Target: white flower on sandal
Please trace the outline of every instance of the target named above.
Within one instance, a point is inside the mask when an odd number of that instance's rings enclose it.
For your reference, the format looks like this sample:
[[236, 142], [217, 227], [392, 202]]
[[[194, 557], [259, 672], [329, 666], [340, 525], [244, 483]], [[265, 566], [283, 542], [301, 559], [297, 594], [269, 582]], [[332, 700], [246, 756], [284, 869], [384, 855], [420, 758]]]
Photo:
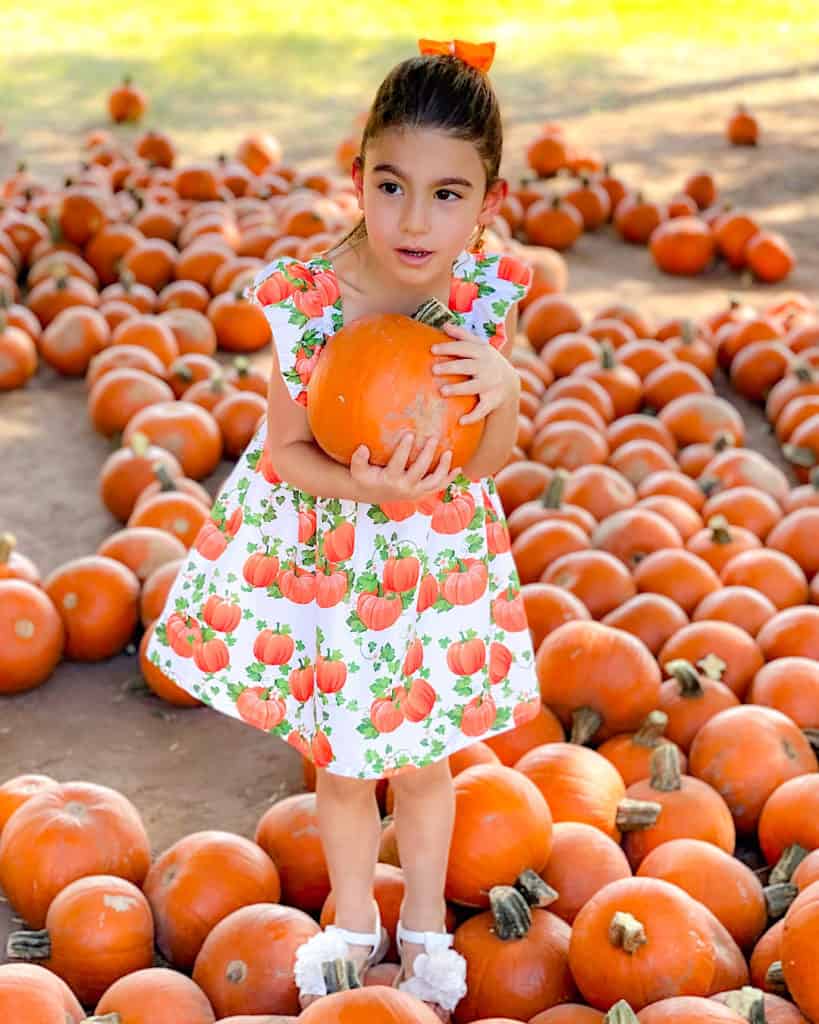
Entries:
[[306, 995], [326, 995], [327, 991], [322, 969], [323, 962], [348, 957], [348, 944], [342, 936], [329, 925], [326, 930], [315, 935], [296, 949], [294, 969], [295, 980], [301, 994]]
[[448, 1011], [452, 1011], [466, 993], [466, 960], [453, 949], [439, 949], [431, 953], [421, 953], [415, 958], [412, 977], [400, 983], [398, 987], [423, 1001], [437, 1003]]

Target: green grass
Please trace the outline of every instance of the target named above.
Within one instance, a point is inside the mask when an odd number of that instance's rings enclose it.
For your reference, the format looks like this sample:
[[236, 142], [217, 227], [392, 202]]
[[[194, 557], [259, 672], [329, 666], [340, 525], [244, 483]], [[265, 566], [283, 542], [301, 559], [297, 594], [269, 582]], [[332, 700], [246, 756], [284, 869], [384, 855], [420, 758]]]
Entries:
[[680, 0], [552, 0], [482, 0], [478, 3], [401, 0], [389, 4], [363, 0], [311, 6], [245, 0], [236, 5], [208, 0], [134, 0], [129, 4], [92, 0], [78, 8], [74, 0], [46, 0], [0, 13], [4, 58], [0, 66], [0, 118], [8, 140], [35, 165], [62, 166], [77, 153], [77, 143], [87, 129], [105, 124], [104, 94], [128, 70], [152, 97], [147, 125], [168, 128], [188, 155], [207, 156], [233, 146], [240, 133], [260, 126], [277, 132], [294, 160], [325, 152], [347, 131], [351, 117], [365, 106], [388, 67], [416, 51], [417, 37], [495, 39], [499, 47], [491, 74], [507, 116], [537, 122], [576, 105], [604, 106], [643, 88], [814, 60], [819, 40], [819, 7], [804, 0], [725, 0], [689, 15]]

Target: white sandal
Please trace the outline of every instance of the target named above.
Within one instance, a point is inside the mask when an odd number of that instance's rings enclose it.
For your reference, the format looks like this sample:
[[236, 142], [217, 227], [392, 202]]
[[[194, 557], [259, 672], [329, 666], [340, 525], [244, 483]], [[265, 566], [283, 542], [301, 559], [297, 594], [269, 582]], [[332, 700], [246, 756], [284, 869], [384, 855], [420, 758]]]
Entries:
[[451, 947], [454, 940], [453, 934], [444, 932], [419, 932], [405, 929], [399, 919], [396, 931], [396, 938], [400, 954], [401, 941], [422, 945], [425, 951], [417, 955], [413, 964], [413, 976], [403, 981], [403, 967], [394, 981], [394, 986], [425, 1002], [440, 1005], [446, 1012], [452, 1012], [466, 993], [466, 959]]
[[[348, 961], [347, 982], [350, 986], [361, 985], [364, 973], [371, 967], [383, 960], [390, 946], [390, 935], [381, 924], [380, 909], [374, 900], [376, 908], [376, 921], [373, 933], [354, 932], [334, 925], [329, 925], [300, 946], [296, 951], [294, 973], [300, 996], [323, 996], [328, 994], [327, 971], [337, 960]], [[355, 969], [349, 957], [349, 945], [370, 946], [371, 951], [363, 965]]]

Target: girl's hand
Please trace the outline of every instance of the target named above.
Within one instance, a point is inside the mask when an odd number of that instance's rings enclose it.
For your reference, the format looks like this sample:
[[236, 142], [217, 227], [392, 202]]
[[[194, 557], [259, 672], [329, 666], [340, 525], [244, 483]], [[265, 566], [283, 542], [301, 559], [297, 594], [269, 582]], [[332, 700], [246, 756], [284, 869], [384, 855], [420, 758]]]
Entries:
[[444, 489], [461, 473], [461, 466], [451, 469], [452, 451], [447, 449], [442, 455], [435, 470], [425, 476], [432, 462], [439, 439], [433, 436], [428, 438], [417, 457], [407, 469], [407, 461], [415, 442], [415, 433], [409, 432], [402, 436], [387, 465], [383, 467], [369, 464], [369, 448], [361, 445], [353, 454], [350, 464], [350, 473], [355, 480], [374, 494], [374, 503], [398, 500], [417, 500], [430, 493]]
[[443, 395], [479, 395], [479, 400], [474, 409], [460, 418], [460, 424], [468, 424], [483, 418], [517, 395], [519, 385], [517, 375], [508, 360], [495, 348], [460, 326], [450, 322], [444, 324], [442, 329], [455, 340], [437, 343], [431, 347], [432, 354], [460, 357], [437, 361], [431, 369], [434, 374], [454, 374], [466, 376], [467, 380], [443, 384], [440, 390]]

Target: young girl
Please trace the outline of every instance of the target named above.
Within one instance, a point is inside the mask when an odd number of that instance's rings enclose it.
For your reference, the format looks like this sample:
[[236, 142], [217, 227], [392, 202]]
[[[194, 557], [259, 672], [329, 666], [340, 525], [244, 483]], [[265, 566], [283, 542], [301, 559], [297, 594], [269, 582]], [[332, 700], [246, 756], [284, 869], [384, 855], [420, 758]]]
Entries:
[[[205, 703], [286, 740], [316, 765], [319, 827], [336, 903], [336, 922], [298, 949], [295, 972], [303, 1007], [326, 993], [321, 964], [343, 956], [361, 973], [384, 956], [387, 941], [372, 892], [381, 828], [375, 793], [376, 780], [390, 775], [405, 892], [398, 929], [402, 966], [397, 986], [428, 1002], [445, 1021], [465, 991], [465, 965], [446, 930], [444, 887], [455, 807], [448, 755], [529, 720], [541, 709], [532, 648], [502, 508], [491, 474], [502, 468], [516, 437], [520, 381], [506, 357], [514, 337], [518, 303], [530, 284], [531, 270], [517, 260], [480, 250], [483, 228], [495, 219], [509, 187], [498, 175], [502, 144], [500, 109], [487, 75], [495, 45], [438, 44], [420, 40], [421, 53], [393, 67], [377, 92], [352, 170], [362, 217], [356, 228], [328, 253], [304, 260], [279, 257], [258, 273], [248, 296], [262, 307], [271, 325], [275, 355], [267, 417], [226, 482], [175, 583], [149, 648], [149, 655], [173, 681]], [[357, 450], [348, 469], [325, 455], [312, 438], [305, 409], [307, 382], [326, 342], [346, 323], [373, 312], [411, 313], [434, 296], [455, 314], [441, 334], [436, 369], [466, 378], [442, 387], [443, 393], [475, 396], [476, 406], [462, 421], [485, 420], [481, 444], [467, 465], [453, 467], [449, 451], [431, 468], [436, 438], [404, 436], [386, 467], [370, 465], [366, 448]]]

